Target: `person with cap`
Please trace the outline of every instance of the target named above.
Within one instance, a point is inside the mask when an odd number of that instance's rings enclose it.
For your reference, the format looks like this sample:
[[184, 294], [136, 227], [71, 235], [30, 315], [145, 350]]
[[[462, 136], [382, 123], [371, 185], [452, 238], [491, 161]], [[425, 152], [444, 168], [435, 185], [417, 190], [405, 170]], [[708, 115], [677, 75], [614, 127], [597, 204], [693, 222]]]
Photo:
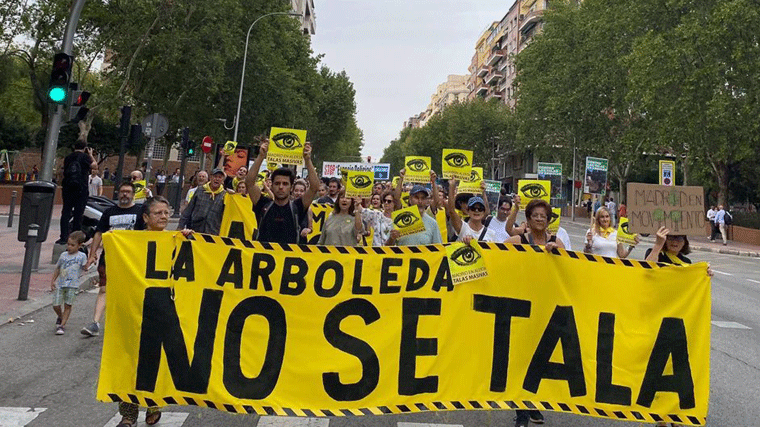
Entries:
[[478, 241], [494, 242], [498, 240], [495, 232], [484, 224], [484, 220], [487, 214], [486, 209], [486, 203], [482, 197], [478, 196], [471, 196], [467, 202], [467, 210], [469, 217], [469, 221], [463, 221], [456, 209], [455, 204], [456, 199], [455, 195], [456, 187], [458, 184], [458, 180], [451, 180], [449, 187], [449, 202], [446, 206], [452, 227], [458, 236], [457, 241], [469, 244], [473, 238]]
[[226, 192], [222, 184], [226, 176], [223, 169], [219, 168], [215, 168], [212, 172], [212, 176], [210, 181], [197, 189], [194, 195], [183, 211], [179, 221], [178, 230], [182, 230], [186, 228], [200, 233], [213, 234], [219, 234], [224, 208], [224, 199]]
[[438, 244], [443, 243], [438, 225], [435, 219], [428, 215], [426, 211], [429, 205], [430, 194], [428, 188], [418, 184], [411, 187], [409, 198], [409, 206], [416, 206], [419, 210], [425, 229], [421, 232], [405, 236], [400, 236], [399, 232], [396, 228], [390, 232], [390, 236], [386, 243], [387, 246], [397, 245], [402, 246], [408, 246]]

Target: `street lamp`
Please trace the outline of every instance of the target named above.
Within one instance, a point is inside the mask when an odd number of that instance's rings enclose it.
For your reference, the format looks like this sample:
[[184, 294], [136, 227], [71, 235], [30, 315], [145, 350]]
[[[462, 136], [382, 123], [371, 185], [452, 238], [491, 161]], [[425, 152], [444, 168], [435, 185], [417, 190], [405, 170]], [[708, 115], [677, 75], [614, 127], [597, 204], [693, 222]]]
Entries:
[[303, 16], [299, 13], [290, 11], [292, 12], [274, 12], [262, 15], [254, 21], [248, 29], [244, 51], [244, 56], [241, 77], [237, 110], [234, 122], [234, 132], [233, 141], [237, 141], [240, 111], [242, 99], [247, 57], [247, 50], [251, 31], [256, 23], [263, 18], [274, 15], [286, 15], [295, 17], [299, 17]]

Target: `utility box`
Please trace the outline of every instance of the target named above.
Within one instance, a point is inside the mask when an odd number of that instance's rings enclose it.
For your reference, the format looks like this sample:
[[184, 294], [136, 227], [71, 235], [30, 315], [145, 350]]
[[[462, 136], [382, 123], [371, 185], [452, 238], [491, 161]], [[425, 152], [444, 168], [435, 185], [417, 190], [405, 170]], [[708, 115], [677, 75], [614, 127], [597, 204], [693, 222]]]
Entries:
[[35, 181], [24, 184], [23, 187], [20, 208], [18, 232], [18, 241], [35, 240], [34, 231], [30, 234], [31, 225], [35, 224], [39, 227], [36, 231], [36, 242], [44, 242], [47, 237], [51, 219], [56, 189], [56, 185], [50, 182], [44, 181]]

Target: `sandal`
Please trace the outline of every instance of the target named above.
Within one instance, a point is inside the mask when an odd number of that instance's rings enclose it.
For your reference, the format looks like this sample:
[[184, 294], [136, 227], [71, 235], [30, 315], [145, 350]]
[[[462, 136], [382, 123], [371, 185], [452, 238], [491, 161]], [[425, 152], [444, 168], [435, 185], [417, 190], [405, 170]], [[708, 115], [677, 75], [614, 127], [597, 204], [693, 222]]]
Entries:
[[150, 407], [146, 413], [146, 417], [145, 421], [147, 425], [153, 425], [157, 424], [160, 420], [162, 415], [162, 412], [157, 408], [153, 409], [152, 411]]

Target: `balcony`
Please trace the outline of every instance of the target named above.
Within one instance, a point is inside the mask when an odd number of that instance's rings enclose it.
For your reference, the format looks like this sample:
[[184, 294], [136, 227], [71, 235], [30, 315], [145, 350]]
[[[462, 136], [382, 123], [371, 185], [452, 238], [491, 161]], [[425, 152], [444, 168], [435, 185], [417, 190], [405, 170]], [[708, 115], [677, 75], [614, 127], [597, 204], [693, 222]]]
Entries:
[[498, 63], [506, 54], [506, 50], [500, 49], [496, 49], [491, 52], [491, 53], [486, 62], [487, 65], [492, 66]]
[[490, 88], [489, 86], [482, 84], [476, 89], [476, 94], [480, 96], [485, 96], [488, 92]]
[[492, 85], [498, 82], [504, 77], [504, 74], [496, 69], [497, 68], [492, 68], [488, 75], [484, 78], [484, 82], [489, 85]]
[[525, 15], [521, 17], [520, 27], [520, 32], [524, 34], [528, 33], [529, 31], [541, 21], [544, 11], [542, 10], [538, 10], [536, 11], [532, 11]]
[[494, 98], [498, 99], [502, 99], [504, 97], [503, 96], [502, 92], [492, 91], [491, 91], [485, 96], [485, 100], [487, 101]]
[[491, 68], [485, 65], [483, 65], [478, 69], [477, 74], [478, 77], [483, 77], [487, 75]]

